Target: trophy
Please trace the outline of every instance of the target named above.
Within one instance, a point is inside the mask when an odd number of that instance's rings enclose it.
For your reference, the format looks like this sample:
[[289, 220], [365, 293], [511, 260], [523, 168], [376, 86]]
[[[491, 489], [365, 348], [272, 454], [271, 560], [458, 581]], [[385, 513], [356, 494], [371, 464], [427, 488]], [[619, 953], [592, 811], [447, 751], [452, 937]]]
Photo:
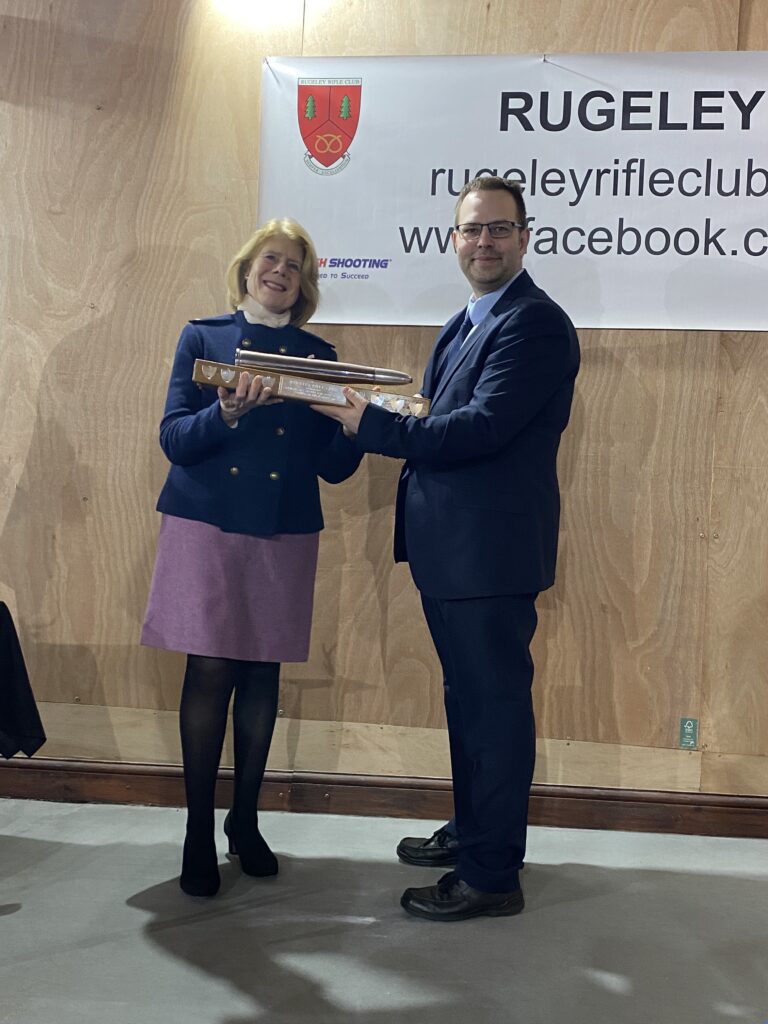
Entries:
[[273, 396], [315, 404], [348, 405], [343, 390], [345, 386], [354, 385], [364, 399], [391, 412], [422, 417], [429, 411], [429, 399], [375, 390], [380, 385], [403, 385], [412, 383], [412, 377], [399, 371], [363, 365], [250, 351], [237, 348], [234, 365], [196, 358], [193, 371], [193, 381], [202, 386], [221, 387], [234, 391], [242, 372], [262, 376], [264, 386], [272, 388]]

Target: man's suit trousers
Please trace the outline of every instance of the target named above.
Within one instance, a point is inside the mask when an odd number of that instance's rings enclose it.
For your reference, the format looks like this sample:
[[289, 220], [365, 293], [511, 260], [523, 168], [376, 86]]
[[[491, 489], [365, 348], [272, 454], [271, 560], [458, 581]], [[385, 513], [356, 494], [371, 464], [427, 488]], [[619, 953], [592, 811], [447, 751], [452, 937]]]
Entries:
[[518, 874], [525, 856], [528, 803], [535, 758], [535, 729], [532, 700], [533, 664], [529, 648], [537, 623], [534, 594], [446, 600], [421, 596], [425, 615], [443, 669], [446, 707], [452, 765], [456, 824], [459, 838], [458, 878], [484, 892], [509, 892], [519, 887]]

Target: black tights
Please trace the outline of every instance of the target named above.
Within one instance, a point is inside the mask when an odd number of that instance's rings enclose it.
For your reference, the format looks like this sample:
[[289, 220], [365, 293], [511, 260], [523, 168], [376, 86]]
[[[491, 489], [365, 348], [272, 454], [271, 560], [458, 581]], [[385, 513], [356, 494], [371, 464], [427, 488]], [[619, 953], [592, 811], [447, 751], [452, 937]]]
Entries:
[[215, 786], [226, 727], [229, 704], [234, 690], [233, 726], [234, 730], [235, 778], [233, 822], [244, 837], [258, 833], [257, 803], [277, 713], [280, 664], [272, 662], [248, 662], [189, 655], [184, 679], [180, 710], [180, 728], [188, 813], [187, 836], [195, 845], [213, 846]]

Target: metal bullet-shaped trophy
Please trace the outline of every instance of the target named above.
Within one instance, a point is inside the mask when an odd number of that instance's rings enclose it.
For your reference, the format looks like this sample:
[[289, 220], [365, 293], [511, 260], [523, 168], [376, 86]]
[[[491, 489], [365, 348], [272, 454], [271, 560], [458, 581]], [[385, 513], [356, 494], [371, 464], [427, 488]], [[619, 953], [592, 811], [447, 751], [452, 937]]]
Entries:
[[367, 401], [403, 415], [425, 416], [429, 408], [429, 399], [381, 391], [357, 385], [403, 385], [412, 383], [412, 377], [399, 371], [363, 365], [258, 352], [237, 349], [234, 365], [199, 359], [194, 363], [193, 380], [200, 385], [235, 389], [242, 372], [263, 376], [264, 385], [270, 387], [276, 397], [297, 400], [315, 404], [344, 405], [348, 404], [342, 390], [346, 386], [354, 386]]

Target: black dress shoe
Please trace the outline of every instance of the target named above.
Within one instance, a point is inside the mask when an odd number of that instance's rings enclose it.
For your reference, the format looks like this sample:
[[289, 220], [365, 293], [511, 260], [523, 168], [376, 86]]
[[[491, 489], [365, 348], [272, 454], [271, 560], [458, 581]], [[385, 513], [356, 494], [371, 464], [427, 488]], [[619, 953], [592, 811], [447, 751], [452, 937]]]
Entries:
[[452, 832], [448, 831], [447, 826], [443, 826], [428, 838], [405, 837], [401, 840], [397, 847], [397, 855], [400, 860], [410, 865], [434, 867], [453, 866], [458, 862], [458, 837]]
[[522, 889], [504, 893], [485, 893], [470, 886], [458, 878], [453, 871], [442, 877], [436, 885], [420, 888], [407, 888], [401, 899], [401, 906], [410, 914], [433, 921], [456, 921], [481, 916], [509, 916], [518, 914], [525, 908]]
[[239, 857], [242, 871], [246, 874], [256, 877], [267, 877], [277, 875], [279, 868], [278, 860], [256, 827], [244, 835], [236, 831], [233, 825], [231, 812], [228, 812], [224, 822], [224, 831], [228, 841], [228, 851], [230, 855]]
[[211, 836], [203, 840], [194, 839], [188, 835], [184, 843], [182, 868], [179, 884], [183, 892], [190, 896], [211, 898], [216, 895], [220, 886], [220, 878], [217, 861], [215, 845]]

